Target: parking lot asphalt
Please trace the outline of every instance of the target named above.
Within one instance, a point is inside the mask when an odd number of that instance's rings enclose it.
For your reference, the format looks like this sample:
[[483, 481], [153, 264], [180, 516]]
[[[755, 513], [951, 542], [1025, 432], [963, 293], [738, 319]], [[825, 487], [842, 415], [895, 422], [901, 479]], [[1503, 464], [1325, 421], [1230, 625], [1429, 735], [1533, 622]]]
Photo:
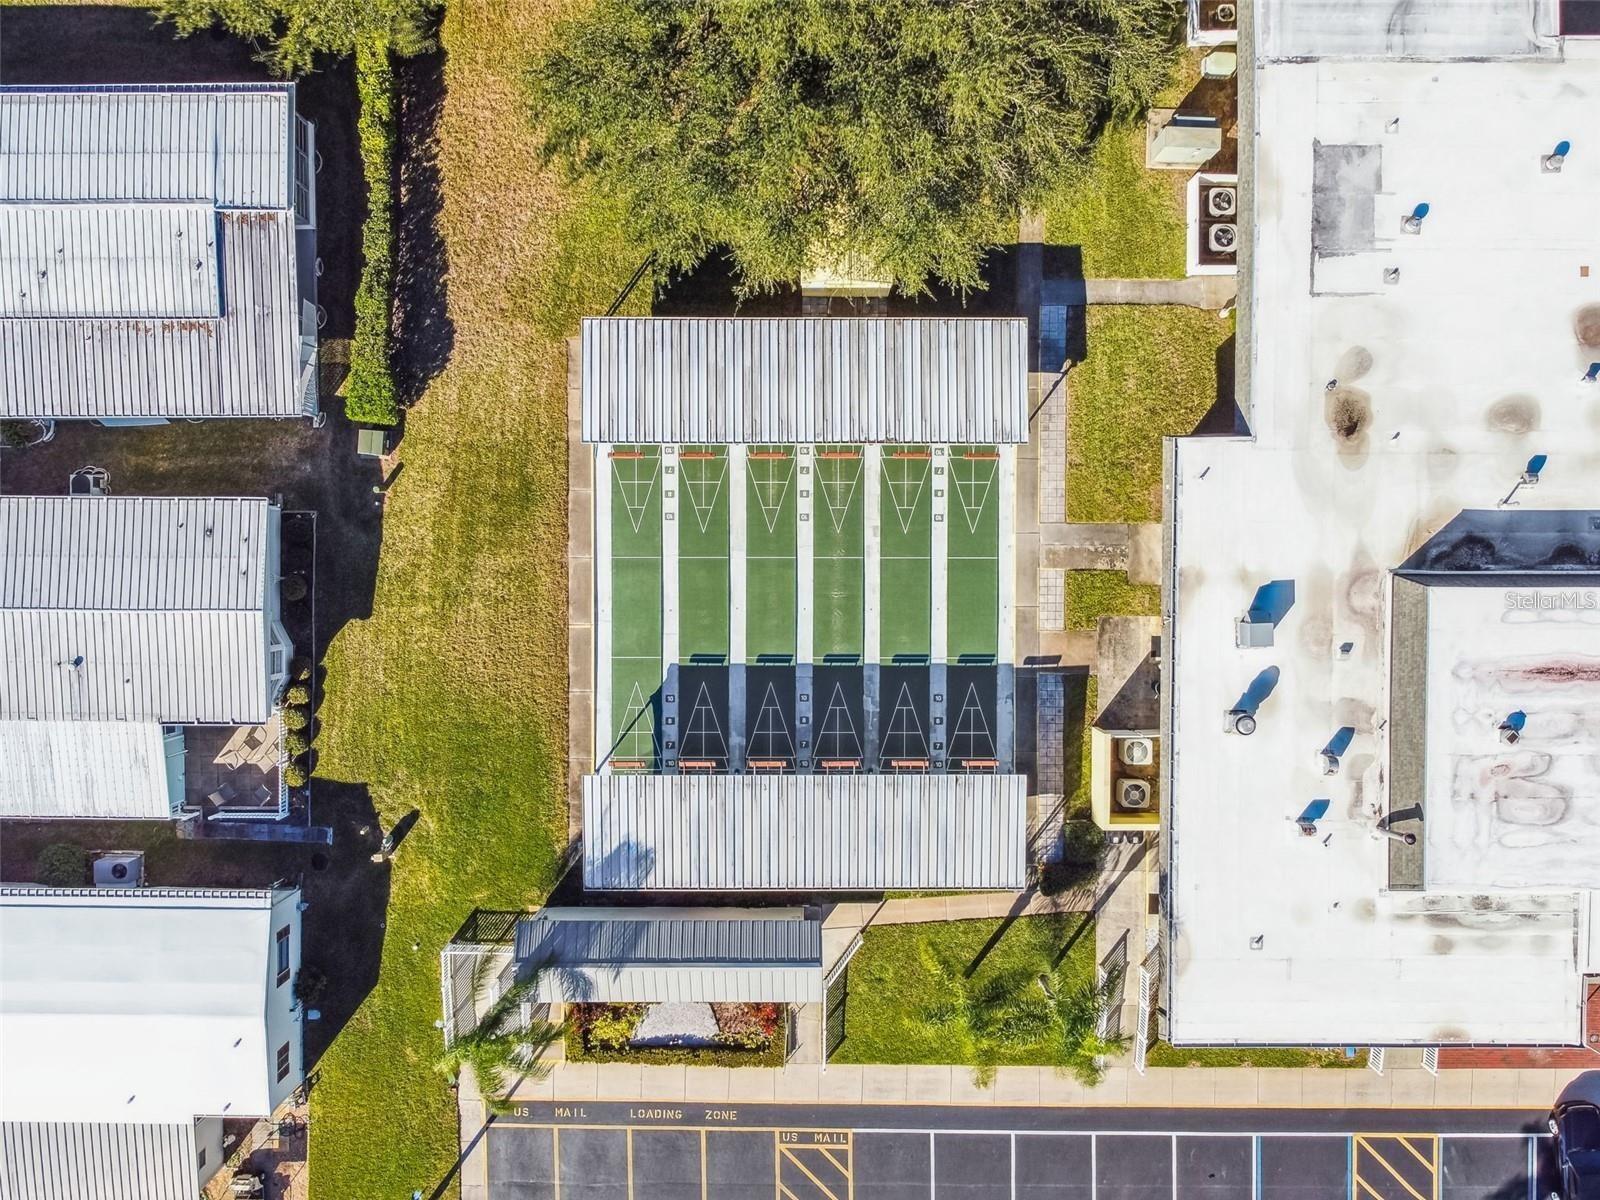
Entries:
[[1541, 1112], [1472, 1110], [1124, 1109], [974, 1109], [955, 1106], [728, 1106], [591, 1103], [521, 1105], [486, 1130], [490, 1200], [1046, 1200], [1539, 1200], [1553, 1189], [1552, 1167]]

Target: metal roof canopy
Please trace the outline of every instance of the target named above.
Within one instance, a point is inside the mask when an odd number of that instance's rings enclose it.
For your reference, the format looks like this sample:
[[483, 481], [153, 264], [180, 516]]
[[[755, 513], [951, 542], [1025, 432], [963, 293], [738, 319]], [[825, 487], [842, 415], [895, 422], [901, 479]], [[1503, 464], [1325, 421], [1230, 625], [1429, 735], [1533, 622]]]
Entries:
[[599, 890], [771, 890], [1016, 889], [1026, 885], [1027, 780], [1021, 775], [720, 775], [716, 776], [610, 774], [584, 777], [584, 886]]
[[268, 647], [282, 637], [275, 618], [277, 511], [262, 498], [0, 497], [0, 683], [0, 719], [28, 718], [260, 723], [271, 711]]
[[587, 318], [582, 333], [582, 429], [585, 442], [622, 444], [955, 443], [1024, 443], [1028, 435], [1028, 327], [1025, 318]]
[[0, 817], [31, 818], [151, 819], [168, 820], [175, 816], [182, 799], [183, 742], [181, 732], [170, 736], [159, 722], [0, 720]]
[[808, 1003], [822, 1000], [822, 922], [795, 909], [575, 909], [546, 909], [518, 921], [516, 958], [537, 966], [536, 1002], [751, 1002]]
[[193, 1200], [200, 1190], [194, 1121], [168, 1123], [60, 1122], [0, 1121], [0, 1197], [33, 1200], [123, 1200], [132, 1195], [144, 1200]]
[[290, 84], [0, 87], [0, 201], [200, 201], [223, 208], [289, 209], [295, 88]]

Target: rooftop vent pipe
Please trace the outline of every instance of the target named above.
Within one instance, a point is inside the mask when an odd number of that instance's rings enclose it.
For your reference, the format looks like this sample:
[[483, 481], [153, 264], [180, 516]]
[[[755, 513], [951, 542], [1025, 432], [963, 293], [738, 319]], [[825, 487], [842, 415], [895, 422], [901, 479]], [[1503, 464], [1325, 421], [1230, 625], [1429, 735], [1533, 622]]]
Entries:
[[1569, 141], [1563, 140], [1557, 143], [1552, 153], [1542, 156], [1541, 161], [1541, 169], [1546, 173], [1560, 173], [1566, 156], [1570, 152], [1571, 146]]

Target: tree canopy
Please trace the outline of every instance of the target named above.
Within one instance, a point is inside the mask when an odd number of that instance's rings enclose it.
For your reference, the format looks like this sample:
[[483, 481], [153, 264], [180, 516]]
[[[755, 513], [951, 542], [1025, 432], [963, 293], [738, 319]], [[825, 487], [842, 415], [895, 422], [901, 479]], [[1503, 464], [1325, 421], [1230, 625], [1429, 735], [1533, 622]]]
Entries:
[[319, 53], [340, 57], [352, 55], [360, 45], [379, 46], [405, 58], [432, 48], [431, 17], [441, 0], [160, 0], [158, 14], [174, 23], [181, 35], [189, 35], [219, 22], [236, 35], [267, 44], [261, 56], [278, 74], [286, 77], [310, 72]]
[[914, 293], [936, 280], [959, 289], [978, 287], [986, 248], [1012, 240], [1019, 211], [1077, 165], [1110, 119], [1140, 112], [1170, 76], [1182, 4], [1175, 0], [632, 0], [596, 0], [557, 26], [529, 68], [531, 104], [547, 156], [623, 201], [627, 233], [669, 270], [686, 271], [717, 246], [729, 251], [747, 291], [764, 291], [797, 278], [806, 268], [866, 262]]

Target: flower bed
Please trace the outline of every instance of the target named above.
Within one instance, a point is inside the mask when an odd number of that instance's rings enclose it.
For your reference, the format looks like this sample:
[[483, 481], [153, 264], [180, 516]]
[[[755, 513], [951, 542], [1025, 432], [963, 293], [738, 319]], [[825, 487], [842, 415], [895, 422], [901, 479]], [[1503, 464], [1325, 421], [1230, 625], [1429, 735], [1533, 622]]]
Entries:
[[716, 1045], [637, 1046], [631, 1043], [649, 1006], [644, 1004], [573, 1004], [569, 1009], [565, 1038], [568, 1061], [727, 1066], [782, 1066], [787, 1052], [787, 1008], [780, 1004], [711, 1004], [717, 1025]]

